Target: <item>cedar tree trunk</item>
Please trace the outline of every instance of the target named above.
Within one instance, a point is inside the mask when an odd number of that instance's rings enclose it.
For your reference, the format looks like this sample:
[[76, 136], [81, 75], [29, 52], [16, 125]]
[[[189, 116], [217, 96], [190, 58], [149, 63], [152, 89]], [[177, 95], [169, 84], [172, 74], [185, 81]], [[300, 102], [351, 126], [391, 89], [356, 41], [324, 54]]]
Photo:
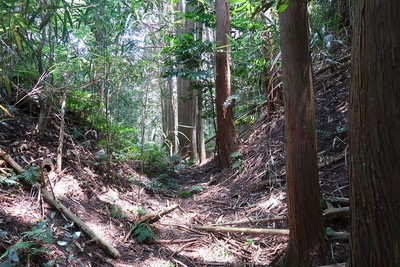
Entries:
[[350, 194], [351, 226], [349, 266], [355, 267], [362, 266], [380, 266], [391, 267], [400, 266], [400, 117], [400, 0], [357, 0], [355, 4], [355, 12], [353, 36], [352, 63], [352, 75], [349, 105], [350, 170]]
[[230, 13], [228, 0], [216, 0], [215, 4], [216, 8], [216, 39], [218, 48], [216, 55], [216, 99], [217, 121], [217, 140], [219, 151], [219, 158], [221, 167], [228, 167], [231, 165], [230, 156], [236, 149], [238, 144], [234, 125], [233, 104], [231, 103], [226, 103], [227, 99], [231, 96], [230, 73], [230, 50], [228, 37], [230, 33]]
[[288, 210], [290, 234], [288, 247], [284, 259], [284, 266], [294, 267], [299, 266], [314, 266], [318, 255], [322, 250], [325, 240], [320, 200], [316, 143], [316, 132], [315, 103], [312, 74], [307, 15], [307, 0], [291, 0], [287, 9], [280, 14], [280, 21], [281, 47], [283, 70], [286, 141], [286, 165], [288, 200]]

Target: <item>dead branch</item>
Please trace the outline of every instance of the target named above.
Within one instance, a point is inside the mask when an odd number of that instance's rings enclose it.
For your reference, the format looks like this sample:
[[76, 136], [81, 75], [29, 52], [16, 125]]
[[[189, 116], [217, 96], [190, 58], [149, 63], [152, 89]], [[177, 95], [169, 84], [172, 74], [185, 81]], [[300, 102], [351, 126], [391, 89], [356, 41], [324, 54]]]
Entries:
[[267, 218], [256, 219], [252, 219], [236, 221], [223, 223], [217, 224], [211, 224], [210, 226], [214, 227], [230, 225], [234, 225], [250, 223], [266, 223], [282, 221], [287, 221], [287, 217], [285, 216], [281, 216], [277, 217]]
[[192, 227], [195, 229], [211, 232], [215, 232], [217, 233], [226, 232], [239, 233], [250, 234], [261, 235], [265, 234], [270, 235], [289, 235], [289, 230], [283, 229], [277, 229], [247, 228], [228, 227], [224, 227], [216, 226], [218, 227], [208, 226], [202, 226], [196, 225]]
[[[42, 187], [41, 192], [45, 200], [51, 205], [60, 211], [69, 219], [73, 221], [87, 234], [102, 247], [107, 250], [112, 257], [116, 258], [120, 256], [119, 251], [115, 248], [107, 243], [107, 242], [97, 235], [94, 232], [90, 227], [83, 222], [80, 218], [75, 215], [65, 206], [56, 198], [51, 195], [52, 194]], [[17, 163], [6, 153], [0, 148], [0, 155], [9, 165], [15, 169], [17, 173], [23, 173], [23, 168]]]
[[[135, 224], [136, 225], [140, 223], [145, 223], [147, 222], [152, 223], [156, 221], [162, 217], [163, 216], [171, 212], [180, 206], [176, 204], [173, 205], [168, 207], [162, 210], [152, 213], [147, 214], [139, 219]], [[130, 232], [129, 230], [129, 232], [124, 239], [124, 242], [126, 242], [132, 234], [134, 228], [133, 226]]]
[[349, 213], [349, 207], [341, 207], [339, 208], [329, 208], [325, 210], [323, 210], [323, 216], [326, 217], [335, 217], [344, 215], [348, 215]]
[[[276, 217], [269, 218], [253, 219], [235, 221], [217, 224], [211, 224], [205, 227], [222, 227], [228, 225], [234, 225], [250, 223], [268, 223], [273, 222], [286, 221], [288, 220], [287, 216], [280, 216]], [[332, 217], [346, 215], [349, 213], [349, 207], [342, 207], [340, 208], [332, 208], [326, 209], [322, 211], [324, 217]], [[348, 203], [348, 198], [330, 198], [332, 201], [340, 203]], [[196, 227], [195, 227], [195, 229], [201, 229]]]
[[0, 147], [0, 156], [14, 169], [19, 173], [21, 173], [23, 172], [23, 168], [17, 163]]
[[327, 238], [328, 236], [329, 240], [336, 240], [349, 241], [349, 233], [347, 232], [339, 232], [333, 231], [329, 233], [327, 233]]
[[141, 217], [137, 223], [144, 222], [148, 222], [152, 223], [156, 221], [162, 217], [163, 216], [171, 212], [180, 206], [176, 204], [173, 205], [168, 207], [162, 210], [152, 213], [146, 214], [145, 216]]
[[315, 71], [314, 75], [316, 76], [324, 72], [334, 66], [339, 64], [339, 65], [351, 59], [351, 55], [347, 55], [349, 56], [345, 56], [340, 59], [337, 60], [334, 64], [330, 64], [324, 67], [323, 67], [317, 71]]
[[181, 239], [165, 240], [155, 240], [151, 241], [151, 243], [162, 244], [170, 244], [187, 243], [192, 243], [198, 240], [198, 238], [192, 238], [188, 239]]
[[327, 197], [329, 198], [325, 198], [325, 199], [327, 202], [336, 204], [344, 206], [348, 206], [349, 204], [349, 198], [341, 197]]
[[340, 161], [344, 159], [345, 159], [345, 153], [342, 154], [334, 158], [330, 159], [327, 160], [318, 164], [318, 168], [322, 168], [328, 166], [332, 164]]
[[50, 192], [49, 193], [46, 189], [42, 189], [41, 191], [44, 198], [47, 202], [60, 211], [69, 219], [73, 221], [100, 246], [106, 250], [112, 257], [116, 258], [120, 256], [119, 252], [116, 248], [109, 244], [95, 233], [91, 228], [78, 217], [75, 215], [65, 206], [58, 200], [52, 196]]

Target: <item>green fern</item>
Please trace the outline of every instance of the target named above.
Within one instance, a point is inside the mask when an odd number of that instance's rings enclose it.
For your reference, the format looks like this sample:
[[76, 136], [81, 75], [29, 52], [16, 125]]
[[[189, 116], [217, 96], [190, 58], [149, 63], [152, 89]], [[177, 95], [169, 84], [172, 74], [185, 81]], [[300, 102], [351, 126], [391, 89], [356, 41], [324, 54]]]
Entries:
[[51, 243], [52, 241], [52, 233], [50, 227], [47, 227], [46, 224], [47, 220], [42, 220], [44, 221], [39, 222], [32, 230], [28, 231], [22, 233], [22, 236], [26, 238], [39, 240], [47, 243]]
[[0, 176], [0, 184], [2, 184], [8, 186], [16, 185], [20, 185], [20, 184], [17, 180], [16, 182], [17, 177], [15, 176], [8, 177]]
[[19, 261], [18, 250], [23, 250], [30, 249], [37, 244], [36, 242], [28, 241], [20, 241], [7, 249], [0, 257], [0, 261], [1, 260], [6, 257], [7, 257], [10, 262], [18, 263]]
[[158, 238], [146, 223], [140, 222], [134, 226], [133, 231], [134, 236], [136, 236], [136, 239], [138, 243], [143, 243], [150, 240], [157, 240]]
[[39, 172], [37, 167], [29, 167], [28, 169], [24, 170], [21, 174], [16, 177], [21, 178], [27, 182], [31, 184], [35, 184], [40, 176]]
[[120, 220], [126, 218], [126, 216], [122, 209], [118, 206], [113, 204], [108, 206], [110, 207], [109, 208], [111, 215], [112, 218]]

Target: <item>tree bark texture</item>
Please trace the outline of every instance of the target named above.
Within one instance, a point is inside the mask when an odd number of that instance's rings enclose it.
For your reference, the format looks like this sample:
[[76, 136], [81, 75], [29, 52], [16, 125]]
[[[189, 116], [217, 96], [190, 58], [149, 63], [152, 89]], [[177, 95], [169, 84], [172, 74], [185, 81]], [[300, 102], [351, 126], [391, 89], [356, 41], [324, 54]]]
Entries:
[[233, 107], [232, 103], [227, 104], [226, 101], [231, 96], [230, 73], [230, 50], [228, 37], [230, 33], [230, 12], [228, 0], [216, 0], [216, 39], [217, 43], [216, 62], [216, 99], [217, 121], [217, 139], [219, 151], [219, 158], [221, 167], [229, 167], [231, 164], [230, 155], [236, 150], [238, 143], [235, 130], [234, 122]]
[[[191, 88], [191, 84], [189, 80], [185, 78], [178, 76], [177, 79], [178, 103], [178, 134], [180, 153], [184, 157], [188, 156], [192, 159], [197, 159], [196, 121], [195, 122], [196, 117], [197, 99]], [[195, 26], [195, 22], [186, 19], [184, 24], [179, 26], [177, 30], [177, 34], [191, 33]], [[178, 11], [183, 13], [189, 7], [185, 6], [184, 0], [180, 0], [178, 3]]]
[[325, 239], [320, 201], [320, 194], [318, 173], [316, 138], [315, 100], [313, 86], [307, 15], [307, 0], [291, 0], [287, 9], [280, 14], [281, 51], [282, 55], [284, 94], [286, 141], [286, 166], [289, 226], [290, 231], [288, 247], [284, 259], [284, 266], [294, 267], [299, 266], [315, 266], [316, 260], [324, 245]]
[[173, 82], [170, 78], [164, 85], [160, 80], [161, 93], [160, 91], [161, 102], [162, 124], [163, 128], [163, 132], [165, 136], [164, 141], [167, 145], [166, 149], [171, 157], [176, 151], [176, 144], [175, 135], [176, 131], [175, 126], [175, 120], [174, 101]]
[[400, 195], [398, 191], [400, 187], [400, 38], [400, 1], [396, 0], [381, 1], [377, 0], [356, 0], [353, 34], [352, 65], [352, 75], [349, 104], [350, 183], [351, 230], [350, 245], [350, 258], [347, 266], [385, 266], [389, 267], [400, 266]]

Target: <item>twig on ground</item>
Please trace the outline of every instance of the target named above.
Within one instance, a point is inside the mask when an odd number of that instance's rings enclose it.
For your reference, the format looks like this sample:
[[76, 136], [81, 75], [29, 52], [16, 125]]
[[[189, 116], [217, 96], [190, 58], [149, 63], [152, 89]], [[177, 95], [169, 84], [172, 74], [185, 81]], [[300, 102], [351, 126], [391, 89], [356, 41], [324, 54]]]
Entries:
[[267, 218], [257, 219], [252, 219], [236, 221], [223, 223], [217, 224], [212, 224], [208, 226], [218, 227], [216, 226], [234, 225], [250, 223], [265, 223], [283, 221], [287, 221], [287, 217], [285, 216], [280, 216], [278, 217]]
[[218, 227], [208, 226], [200, 226], [196, 225], [192, 227], [195, 229], [211, 232], [221, 233], [222, 232], [228, 232], [239, 233], [250, 234], [261, 235], [265, 234], [270, 235], [289, 235], [289, 230], [283, 229], [271, 229], [251, 228], [247, 228], [227, 227], [222, 227], [216, 226]]
[[199, 240], [196, 238], [191, 238], [189, 239], [183, 239], [167, 240], [156, 240], [152, 241], [152, 243], [163, 244], [169, 244], [186, 243], [194, 243], [192, 242]]

